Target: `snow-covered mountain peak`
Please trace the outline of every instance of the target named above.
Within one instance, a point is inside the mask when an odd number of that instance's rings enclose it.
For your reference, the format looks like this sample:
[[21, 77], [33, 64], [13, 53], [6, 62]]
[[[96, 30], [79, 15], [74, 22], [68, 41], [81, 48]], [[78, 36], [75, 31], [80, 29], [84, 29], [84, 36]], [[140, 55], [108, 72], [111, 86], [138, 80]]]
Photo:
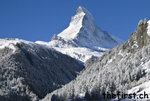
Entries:
[[39, 44], [47, 45], [65, 54], [69, 55], [74, 58], [83, 62], [84, 62], [92, 56], [101, 56], [103, 52], [116, 46], [122, 43], [122, 41], [109, 34], [108, 32], [102, 30], [97, 26], [94, 18], [90, 12], [86, 9], [83, 7], [79, 6], [77, 10], [75, 15], [73, 16], [69, 25], [66, 29], [57, 35], [54, 35], [49, 43], [41, 42], [42, 41], [35, 42]]
[[[76, 20], [74, 18], [80, 15], [81, 16], [87, 20], [89, 20], [94, 24], [96, 24], [95, 20], [93, 16], [88, 10], [83, 7], [79, 6], [76, 12], [75, 16], [72, 17], [72, 20]], [[82, 19], [82, 24], [84, 24], [84, 19]]]
[[[70, 25], [73, 24], [74, 25], [75, 23], [75, 25], [79, 23], [82, 25], [83, 25], [85, 20], [84, 19], [88, 20], [92, 20], [90, 21], [95, 24], [95, 20], [93, 16], [88, 10], [83, 7], [79, 6], [77, 10], [76, 9], [76, 13], [72, 18], [70, 24]], [[82, 22], [79, 22], [80, 21]]]
[[76, 12], [77, 13], [85, 12], [86, 14], [87, 11], [84, 7], [80, 6], [79, 6]]
[[90, 12], [86, 9], [85, 8], [80, 6], [77, 10], [75, 15], [73, 16], [69, 25], [68, 28], [67, 28], [59, 34], [58, 33], [58, 37], [64, 38], [63, 39], [68, 41], [69, 40], [73, 41], [80, 46], [85, 47], [90, 47], [90, 48], [94, 46], [97, 46], [105, 48], [112, 48], [117, 45], [119, 44], [118, 40], [109, 34], [105, 31], [102, 30], [98, 27], [97, 26], [94, 18]]
[[[83, 7], [79, 6], [77, 10], [75, 15], [73, 16], [69, 25], [68, 28], [67, 28], [62, 32], [59, 34], [57, 35], [67, 40], [72, 40], [77, 38], [81, 33], [80, 33], [82, 29], [86, 29], [87, 32], [90, 32], [88, 31], [92, 32], [94, 31], [96, 27], [96, 23], [94, 18], [90, 12], [86, 9]], [[87, 33], [83, 33], [86, 35], [87, 35]]]

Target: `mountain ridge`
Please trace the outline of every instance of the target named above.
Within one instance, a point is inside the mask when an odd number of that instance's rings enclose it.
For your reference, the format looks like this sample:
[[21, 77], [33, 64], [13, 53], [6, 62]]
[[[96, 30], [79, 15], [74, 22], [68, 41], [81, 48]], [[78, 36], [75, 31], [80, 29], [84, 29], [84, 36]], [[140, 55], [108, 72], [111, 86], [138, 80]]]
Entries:
[[59, 88], [72, 80], [77, 76], [78, 72], [82, 70], [83, 66], [80, 64], [74, 59], [61, 53], [56, 51], [53, 49], [28, 41], [17, 39], [0, 39], [0, 91], [0, 101], [40, 101], [38, 100], [42, 98], [49, 92], [51, 92], [56, 89]]
[[45, 42], [37, 41], [36, 43], [45, 45], [53, 48], [56, 49], [56, 50], [68, 55], [84, 63], [84, 62], [92, 56], [98, 56], [98, 57], [102, 55], [104, 51], [106, 51], [124, 42], [120, 40], [111, 35], [107, 32], [100, 29], [96, 24], [96, 22], [94, 18], [90, 12], [86, 9], [83, 7], [79, 6], [77, 10], [75, 15], [72, 17], [69, 25], [67, 28], [57, 35], [55, 34], [52, 38], [50, 42]]
[[[102, 42], [104, 41], [110, 41], [111, 43], [111, 45], [116, 43], [117, 45], [117, 40], [116, 40], [109, 34], [108, 33], [108, 32], [101, 30], [96, 24], [96, 22], [94, 18], [90, 12], [86, 9], [83, 7], [79, 6], [79, 7], [76, 12], [76, 13], [72, 18], [68, 28], [65, 29], [65, 30], [58, 34], [58, 37], [62, 37], [65, 40], [75, 41], [79, 46], [87, 47], [98, 46], [103, 45], [100, 47], [107, 48], [111, 48], [115, 47], [113, 46], [106, 45], [105, 47], [105, 43]], [[85, 44], [91, 44], [91, 46]], [[107, 40], [107, 38], [109, 39], [110, 37], [110, 40]], [[85, 42], [85, 43], [82, 43], [82, 41]], [[84, 40], [82, 39], [85, 38]], [[99, 42], [100, 40], [101, 42]]]

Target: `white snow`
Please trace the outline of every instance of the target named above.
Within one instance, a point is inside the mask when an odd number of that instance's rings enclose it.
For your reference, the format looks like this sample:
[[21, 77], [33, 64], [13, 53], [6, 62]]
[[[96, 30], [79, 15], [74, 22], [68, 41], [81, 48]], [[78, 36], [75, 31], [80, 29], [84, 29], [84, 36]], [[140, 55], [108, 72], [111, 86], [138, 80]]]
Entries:
[[90, 56], [95, 56], [100, 57], [103, 53], [104, 52], [100, 52], [94, 51], [90, 49], [83, 47], [76, 47], [64, 48], [60, 48], [56, 47], [53, 49], [57, 49], [55, 50], [62, 52], [60, 53], [66, 54], [74, 58], [83, 62], [84, 62], [90, 58], [92, 57]]
[[41, 45], [43, 45], [48, 46], [48, 42], [38, 41], [34, 42]]
[[0, 49], [2, 49], [6, 47], [12, 49], [14, 53], [16, 50], [16, 49], [14, 45], [15, 45], [21, 41], [18, 39], [11, 40], [9, 39], [10, 40], [4, 39], [0, 39]]
[[69, 27], [64, 30], [64, 31], [59, 34], [58, 35], [58, 36], [63, 38], [67, 40], [71, 40], [76, 38], [77, 37], [79, 33], [81, 28], [82, 28], [83, 24], [84, 17], [87, 16], [90, 21], [88, 22], [89, 21], [85, 21], [89, 23], [87, 23], [88, 25], [89, 26], [94, 27], [93, 23], [95, 22], [93, 16], [89, 13], [91, 12], [89, 12], [84, 8], [80, 6], [77, 10], [76, 15], [72, 17]]
[[[128, 90], [128, 93], [133, 93], [134, 92], [138, 94], [139, 94], [145, 91], [147, 91], [149, 92], [146, 92], [150, 94], [150, 87], [149, 84], [150, 86], [150, 81], [148, 81], [144, 83], [132, 88], [133, 89]], [[142, 90], [139, 90], [140, 89]], [[149, 90], [149, 91], [148, 91], [148, 90]]]
[[[95, 56], [100, 57], [103, 53], [104, 52], [100, 52], [90, 49], [91, 48], [81, 47], [77, 47], [71, 46], [67, 44], [62, 44], [61, 41], [55, 40], [53, 41], [52, 41], [48, 43], [40, 41], [35, 42], [38, 44], [40, 44], [46, 46], [50, 48], [52, 48], [62, 53], [72, 57], [73, 58], [74, 58], [82, 62], [84, 62], [90, 58], [92, 57], [90, 56]], [[104, 48], [99, 48], [99, 50], [102, 49], [104, 51], [108, 50]]]
[[21, 42], [28, 44], [29, 45], [35, 44], [33, 43], [32, 42], [19, 39], [0, 39], [0, 49], [6, 48], [6, 47], [13, 50], [14, 53], [16, 51], [16, 47], [14, 46], [18, 43], [22, 43]]
[[[122, 101], [144, 101], [148, 100], [149, 101], [150, 99], [150, 81], [148, 81], [146, 82], [141, 84], [137, 86], [132, 88], [133, 89], [128, 90], [128, 94], [136, 93], [136, 99], [132, 99], [133, 100], [129, 99], [131, 100], [127, 99]], [[140, 94], [144, 94], [144, 91], [146, 95], [147, 93], [149, 97], [147, 100], [147, 98], [141, 99], [137, 99], [138, 98]]]
[[[128, 94], [132, 94], [135, 93], [136, 95], [136, 99], [125, 99], [120, 101], [144, 101], [148, 100], [149, 101], [150, 99], [150, 80], [148, 81], [143, 81], [143, 83], [136, 86], [128, 90]], [[141, 65], [143, 68], [141, 69], [145, 70], [146, 75], [147, 74], [150, 73], [150, 67], [149, 69], [150, 64], [150, 60], [144, 63], [142, 61]], [[144, 94], [144, 91], [146, 95], [147, 93], [149, 98], [147, 99], [148, 98], [142, 99], [140, 99], [139, 96], [140, 94]]]
[[14, 46], [18, 41], [19, 40], [12, 40], [14, 41], [10, 40], [0, 39], [0, 49], [2, 49], [6, 47], [12, 49], [14, 53], [15, 51], [16, 50]]
[[64, 30], [64, 31], [57, 35], [67, 40], [74, 39], [76, 36], [77, 38], [77, 35], [79, 32], [82, 26], [82, 21], [85, 14], [86, 13], [81, 12], [83, 13], [74, 16], [73, 19], [76, 19], [76, 21], [72, 21], [69, 26], [69, 27]]
[[150, 72], [150, 67], [149, 69], [150, 64], [150, 60], [146, 62], [147, 63], [142, 64], [142, 66], [146, 73]]
[[150, 19], [148, 22], [147, 33], [150, 37]]

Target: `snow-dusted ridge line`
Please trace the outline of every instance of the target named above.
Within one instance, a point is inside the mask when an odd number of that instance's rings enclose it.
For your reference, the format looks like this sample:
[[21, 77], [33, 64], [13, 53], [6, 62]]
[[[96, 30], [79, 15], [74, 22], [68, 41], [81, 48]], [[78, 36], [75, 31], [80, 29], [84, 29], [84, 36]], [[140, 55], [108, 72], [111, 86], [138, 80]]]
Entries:
[[34, 44], [32, 42], [19, 39], [15, 38], [17, 39], [0, 39], [0, 49], [2, 49], [6, 47], [12, 49], [14, 53], [16, 50], [16, 49], [14, 45], [17, 45], [15, 44], [23, 42], [29, 45]]
[[42, 47], [46, 49], [49, 48], [47, 49], [55, 50], [53, 48], [49, 47], [46, 45], [38, 44], [34, 42], [28, 41], [21, 39], [15, 38], [11, 38], [1, 39], [0, 37], [0, 49], [9, 48], [10, 49], [14, 52], [17, 50], [16, 45], [20, 43], [24, 43], [27, 47], [26, 48], [30, 47], [34, 47], [38, 49], [38, 47]]

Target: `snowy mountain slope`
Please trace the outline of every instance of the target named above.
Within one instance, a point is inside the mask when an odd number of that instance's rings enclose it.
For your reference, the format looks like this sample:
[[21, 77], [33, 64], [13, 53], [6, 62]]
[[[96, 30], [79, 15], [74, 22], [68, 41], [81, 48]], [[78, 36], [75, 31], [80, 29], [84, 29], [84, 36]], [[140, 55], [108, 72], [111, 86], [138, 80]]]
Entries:
[[102, 52], [100, 52], [94, 51], [88, 48], [78, 47], [73, 47], [69, 48], [55, 48], [56, 50], [62, 52], [64, 54], [70, 55], [74, 58], [77, 59], [81, 59], [79, 60], [84, 62], [88, 59], [92, 57], [90, 56], [97, 56], [98, 57], [102, 55]]
[[72, 43], [68, 45], [68, 43], [64, 43], [56, 40], [57, 41], [51, 41], [50, 44], [45, 42], [38, 41], [35, 43], [39, 43], [38, 44], [50, 47], [62, 53], [70, 56], [80, 61], [80, 62], [84, 62], [88, 59], [92, 57], [90, 56], [96, 56], [98, 57], [102, 55], [104, 51], [107, 51], [108, 49], [97, 47], [100, 49], [94, 50], [89, 48], [83, 47], [79, 47], [74, 44], [72, 44]]
[[[36, 43], [46, 46], [53, 48], [58, 51], [62, 53], [70, 56], [80, 61], [80, 62], [84, 62], [90, 58], [92, 57], [90, 56], [97, 56], [98, 57], [102, 55], [104, 51], [106, 51], [109, 49], [101, 48], [101, 50], [95, 51], [97, 50], [93, 50], [85, 47], [75, 47], [69, 46], [66, 44], [63, 45], [61, 42], [59, 43], [58, 43], [60, 41], [54, 41], [50, 42], [50, 44], [46, 43], [44, 43], [39, 41], [37, 42]], [[53, 42], [56, 46], [56, 47], [53, 46], [52, 43]], [[57, 48], [57, 42], [59, 45]]]
[[80, 70], [82, 69], [82, 65], [80, 64], [74, 59], [58, 52], [53, 49], [36, 44], [32, 42], [27, 41], [18, 39], [0, 39], [0, 101], [39, 101], [39, 99], [43, 98], [46, 94], [51, 92], [56, 89], [69, 82], [75, 78]]
[[150, 86], [150, 81], [146, 81], [148, 82], [145, 82], [137, 86], [136, 86], [129, 90], [128, 91], [129, 94], [134, 93], [136, 93], [136, 98], [134, 99], [126, 99], [126, 101], [136, 101], [134, 100], [139, 101], [147, 101], [145, 100], [149, 101], [149, 98], [145, 97], [145, 99], [140, 99], [138, 98], [140, 94], [144, 94], [144, 91], [146, 95], [147, 93], [149, 97], [150, 95], [150, 88], [149, 84]]
[[[47, 95], [42, 101], [53, 101], [50, 99], [55, 99], [64, 101], [67, 99], [74, 99], [78, 101], [82, 101], [84, 97], [87, 101], [105, 101], [103, 95], [102, 95], [105, 91], [105, 93], [110, 92], [116, 93], [118, 91], [126, 93], [137, 91], [139, 91], [139, 87], [142, 93], [142, 91], [147, 91], [148, 95], [149, 93], [149, 86], [145, 84], [149, 84], [150, 79], [150, 67], [149, 63], [150, 57], [150, 38], [148, 34], [149, 25], [149, 21], [147, 22], [140, 21], [140, 23], [138, 26], [137, 30], [130, 36], [129, 40], [122, 45], [111, 50], [105, 53], [98, 59], [93, 63], [86, 65], [89, 66], [89, 67], [82, 71], [79, 76], [68, 84], [61, 88]], [[135, 98], [134, 101], [136, 100]]]
[[49, 43], [38, 41], [35, 43], [42, 44], [43, 44], [51, 47], [61, 52], [79, 60], [82, 62], [84, 62], [92, 56], [92, 55], [97, 56], [101, 56], [103, 52], [116, 46], [122, 44], [123, 41], [113, 36], [112, 36], [107, 32], [102, 30], [98, 27], [97, 26], [94, 18], [90, 12], [83, 7], [80, 6], [77, 10], [75, 15], [73, 16], [69, 25], [66, 29], [57, 35], [54, 35], [52, 39]]
[[117, 42], [117, 40], [116, 40], [110, 35], [106, 32], [97, 27], [95, 20], [91, 13], [83, 7], [80, 6], [77, 10], [75, 16], [72, 17], [69, 27], [64, 30], [64, 31], [57, 35], [60, 37], [66, 40], [71, 40], [72, 42], [72, 40], [78, 44], [78, 45], [87, 47], [92, 48], [93, 46], [97, 46], [107, 48], [112, 48], [120, 43], [121, 42]]

